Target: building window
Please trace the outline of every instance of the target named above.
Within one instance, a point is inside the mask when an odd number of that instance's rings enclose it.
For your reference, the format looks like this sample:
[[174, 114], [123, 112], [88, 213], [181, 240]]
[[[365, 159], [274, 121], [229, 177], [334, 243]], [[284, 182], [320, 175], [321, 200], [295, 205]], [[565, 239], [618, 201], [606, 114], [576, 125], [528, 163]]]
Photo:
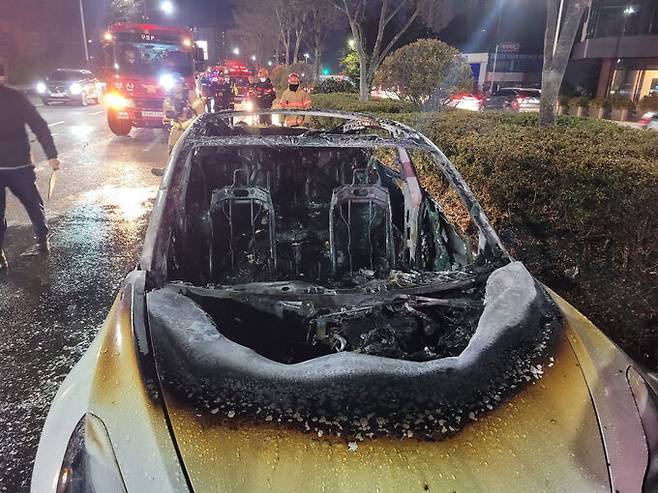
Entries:
[[[647, 18], [649, 14], [649, 9], [652, 9], [651, 15], [654, 19], [658, 14], [656, 5], [641, 4], [641, 0], [636, 0], [636, 4], [627, 0], [601, 0], [593, 3], [588, 23], [587, 38], [596, 38], [613, 37], [621, 35], [630, 36], [644, 34], [639, 31], [647, 32], [647, 24], [640, 21]], [[629, 15], [625, 15], [625, 10], [630, 7], [635, 10], [633, 14]], [[652, 29], [658, 30], [658, 21], [654, 21]]]

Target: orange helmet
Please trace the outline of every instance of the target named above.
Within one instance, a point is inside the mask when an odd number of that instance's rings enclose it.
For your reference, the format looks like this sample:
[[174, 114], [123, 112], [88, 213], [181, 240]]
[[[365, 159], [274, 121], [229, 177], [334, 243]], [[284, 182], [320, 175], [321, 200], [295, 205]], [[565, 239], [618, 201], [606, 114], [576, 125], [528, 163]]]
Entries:
[[269, 75], [269, 73], [267, 69], [265, 68], [261, 68], [258, 72], [257, 74], [259, 78], [267, 78]]
[[291, 84], [300, 84], [301, 82], [301, 80], [300, 75], [294, 72], [290, 74], [288, 78], [288, 83]]

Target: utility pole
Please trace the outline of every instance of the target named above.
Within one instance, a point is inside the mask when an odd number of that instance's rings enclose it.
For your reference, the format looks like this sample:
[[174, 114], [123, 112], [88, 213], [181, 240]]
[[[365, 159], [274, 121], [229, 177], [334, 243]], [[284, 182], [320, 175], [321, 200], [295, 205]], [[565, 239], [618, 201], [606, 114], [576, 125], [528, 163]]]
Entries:
[[85, 24], [84, 10], [82, 0], [79, 0], [79, 8], [80, 12], [81, 28], [83, 40], [83, 44], [85, 60], [88, 67], [89, 59], [88, 43]]

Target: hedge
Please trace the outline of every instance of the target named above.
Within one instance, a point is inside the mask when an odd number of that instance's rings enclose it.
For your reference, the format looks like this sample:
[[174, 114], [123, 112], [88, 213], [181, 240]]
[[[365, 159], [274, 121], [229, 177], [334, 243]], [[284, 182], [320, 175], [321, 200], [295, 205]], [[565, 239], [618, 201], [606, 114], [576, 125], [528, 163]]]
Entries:
[[388, 99], [373, 99], [367, 102], [360, 102], [357, 94], [343, 93], [334, 93], [332, 94], [312, 94], [312, 101], [314, 109], [328, 109], [344, 111], [351, 111], [371, 113], [375, 112], [388, 114], [393, 113], [404, 113], [416, 111], [417, 107], [410, 102]]
[[561, 117], [553, 128], [538, 128], [536, 114], [516, 114], [496, 112], [479, 113], [456, 110], [447, 110], [439, 113], [410, 113], [385, 116], [409, 125], [424, 133], [448, 156], [465, 178], [513, 255], [526, 263], [536, 276], [576, 305], [612, 338], [634, 357], [658, 366], [658, 133], [626, 128], [610, 122]]

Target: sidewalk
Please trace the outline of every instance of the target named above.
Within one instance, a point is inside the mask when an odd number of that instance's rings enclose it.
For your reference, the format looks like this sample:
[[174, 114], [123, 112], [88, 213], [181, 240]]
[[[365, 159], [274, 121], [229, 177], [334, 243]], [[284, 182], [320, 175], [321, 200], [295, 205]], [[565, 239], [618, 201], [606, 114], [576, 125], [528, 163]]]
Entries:
[[36, 94], [36, 91], [34, 86], [30, 84], [20, 84], [16, 85], [8, 84], [8, 86], [23, 93], [27, 95], [32, 95]]

